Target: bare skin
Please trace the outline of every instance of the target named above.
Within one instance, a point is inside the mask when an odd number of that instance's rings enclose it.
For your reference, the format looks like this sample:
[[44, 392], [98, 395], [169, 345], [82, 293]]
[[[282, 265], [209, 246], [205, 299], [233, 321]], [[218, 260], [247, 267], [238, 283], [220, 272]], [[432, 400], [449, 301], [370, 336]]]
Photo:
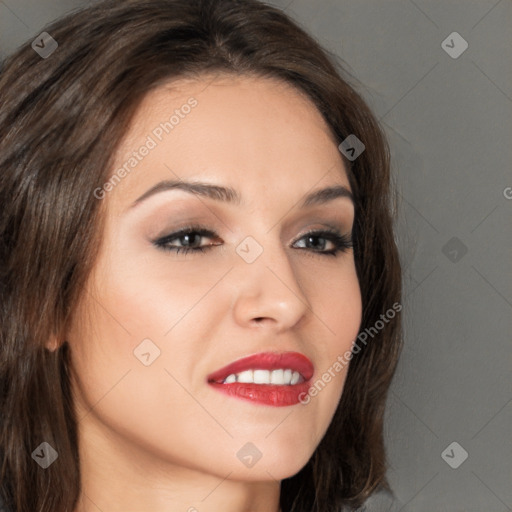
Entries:
[[[339, 185], [350, 188], [341, 156], [324, 120], [311, 102], [289, 85], [269, 79], [221, 76], [174, 83], [158, 89], [146, 97], [116, 155], [116, 170], [151, 137], [157, 144], [103, 198], [107, 221], [101, 249], [81, 304], [65, 334], [72, 350], [73, 386], [78, 418], [82, 492], [75, 512], [279, 512], [280, 481], [299, 472], [311, 457], [330, 424], [340, 398], [348, 367], [343, 368], [309, 403], [275, 407], [227, 396], [209, 386], [205, 376], [237, 359], [264, 351], [296, 351], [305, 355], [314, 363], [316, 380], [352, 345], [360, 327], [362, 307], [352, 248], [341, 249], [335, 256], [322, 254], [335, 248], [333, 241], [319, 235], [308, 244], [308, 233], [331, 227], [350, 236], [355, 212], [350, 198], [339, 197], [318, 205], [299, 208], [304, 196], [316, 189]], [[224, 202], [175, 189], [156, 193], [132, 207], [133, 202], [161, 180], [199, 181], [233, 188], [241, 195], [241, 204]], [[215, 237], [193, 235], [187, 240], [178, 237], [167, 245], [181, 248], [192, 239], [193, 247], [213, 246], [203, 252], [183, 254], [157, 247], [153, 242], [196, 222], [217, 233]], [[192, 97], [198, 102], [161, 141], [152, 131]], [[235, 249], [250, 235], [264, 251], [250, 264]], [[261, 458], [251, 468], [242, 463], [236, 453], [249, 442], [261, 452]], [[144, 339], [152, 360], [156, 345], [161, 353], [147, 366], [134, 353]]]

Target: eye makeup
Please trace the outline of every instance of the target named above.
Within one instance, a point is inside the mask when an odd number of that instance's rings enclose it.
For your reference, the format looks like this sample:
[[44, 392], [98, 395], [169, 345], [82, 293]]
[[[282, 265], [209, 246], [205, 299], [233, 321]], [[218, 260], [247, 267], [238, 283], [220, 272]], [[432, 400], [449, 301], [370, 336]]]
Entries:
[[[222, 241], [215, 231], [201, 224], [191, 224], [178, 230], [158, 238], [152, 241], [153, 245], [160, 250], [171, 252], [178, 254], [197, 254], [209, 251], [222, 244]], [[316, 255], [336, 257], [339, 253], [347, 251], [353, 247], [351, 235], [342, 233], [338, 229], [331, 227], [311, 230], [301, 235], [291, 246], [300, 250], [315, 253]], [[213, 243], [196, 245], [204, 238], [208, 238], [215, 241]], [[313, 240], [322, 240], [327, 243], [321, 244], [323, 248], [317, 249]], [[296, 244], [301, 241], [305, 241], [305, 247], [297, 247]], [[323, 246], [331, 244], [331, 248], [327, 249]]]

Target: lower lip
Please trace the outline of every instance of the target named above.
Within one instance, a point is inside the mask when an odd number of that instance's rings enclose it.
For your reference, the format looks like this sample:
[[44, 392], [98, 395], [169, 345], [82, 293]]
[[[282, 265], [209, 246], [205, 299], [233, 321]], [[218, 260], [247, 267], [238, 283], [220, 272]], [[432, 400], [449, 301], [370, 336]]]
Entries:
[[222, 392], [232, 397], [250, 401], [254, 403], [278, 407], [289, 406], [298, 404], [307, 394], [310, 387], [309, 380], [302, 383], [293, 385], [271, 385], [247, 383], [237, 383], [224, 384], [213, 382], [208, 384], [221, 392]]

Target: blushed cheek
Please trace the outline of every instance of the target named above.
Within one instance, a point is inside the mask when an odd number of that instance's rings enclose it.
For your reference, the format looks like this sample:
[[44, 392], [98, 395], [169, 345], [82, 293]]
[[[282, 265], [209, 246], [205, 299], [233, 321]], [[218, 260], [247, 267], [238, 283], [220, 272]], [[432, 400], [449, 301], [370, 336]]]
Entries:
[[334, 335], [331, 349], [337, 352], [348, 350], [357, 336], [362, 318], [362, 301], [360, 289], [355, 271], [337, 285], [335, 289], [331, 289], [330, 293], [324, 298], [326, 323]]

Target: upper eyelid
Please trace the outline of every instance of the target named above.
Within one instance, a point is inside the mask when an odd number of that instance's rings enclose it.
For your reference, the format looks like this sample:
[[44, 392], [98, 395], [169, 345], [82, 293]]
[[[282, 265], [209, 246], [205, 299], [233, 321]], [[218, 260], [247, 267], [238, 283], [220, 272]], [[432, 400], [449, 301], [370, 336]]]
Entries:
[[[221, 238], [214, 229], [210, 229], [205, 226], [196, 225], [198, 226], [186, 226], [166, 235], [157, 238], [154, 242], [158, 242], [164, 240], [168, 241], [176, 239], [186, 235], [190, 233], [199, 234], [203, 237], [210, 238]], [[295, 237], [293, 243], [294, 243], [308, 235], [314, 234], [316, 236], [326, 235], [339, 236], [348, 236], [352, 239], [352, 234], [351, 230], [347, 233], [340, 229], [330, 226], [323, 226], [325, 227], [311, 228]]]

